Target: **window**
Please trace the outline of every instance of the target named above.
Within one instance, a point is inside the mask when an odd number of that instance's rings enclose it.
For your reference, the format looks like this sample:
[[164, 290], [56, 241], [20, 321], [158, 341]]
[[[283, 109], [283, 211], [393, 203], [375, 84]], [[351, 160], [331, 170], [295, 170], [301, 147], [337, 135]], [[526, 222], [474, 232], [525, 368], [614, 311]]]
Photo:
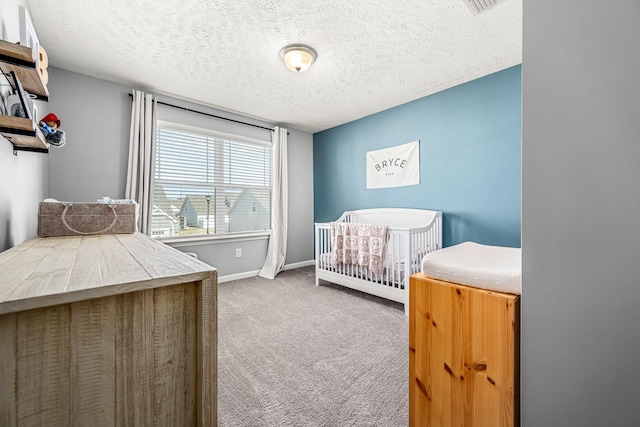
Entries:
[[171, 237], [219, 235], [270, 230], [271, 214], [271, 201], [272, 169], [271, 142], [263, 141], [165, 122], [159, 122], [157, 127], [151, 235], [158, 238]]

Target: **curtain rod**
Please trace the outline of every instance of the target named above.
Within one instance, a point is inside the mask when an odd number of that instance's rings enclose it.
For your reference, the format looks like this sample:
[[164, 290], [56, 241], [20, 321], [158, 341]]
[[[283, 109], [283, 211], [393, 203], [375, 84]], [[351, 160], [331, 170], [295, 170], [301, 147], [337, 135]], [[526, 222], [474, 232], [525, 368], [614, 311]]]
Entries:
[[[218, 116], [213, 114], [195, 110], [189, 108], [176, 105], [164, 102], [157, 100], [156, 102], [159, 104], [179, 109], [190, 112], [196, 113], [207, 116], [223, 120], [234, 122], [236, 123], [263, 129], [273, 131], [274, 129], [241, 121], [220, 116]], [[133, 94], [129, 93], [129, 97], [133, 98]]]

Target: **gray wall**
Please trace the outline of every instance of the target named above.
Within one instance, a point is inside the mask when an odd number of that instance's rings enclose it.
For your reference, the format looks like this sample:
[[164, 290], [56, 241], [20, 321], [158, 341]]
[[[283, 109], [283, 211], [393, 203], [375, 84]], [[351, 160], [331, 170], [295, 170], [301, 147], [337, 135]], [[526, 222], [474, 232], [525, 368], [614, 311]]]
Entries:
[[[12, 145], [0, 135], [0, 252], [37, 235], [37, 217], [38, 203], [46, 197], [48, 154], [19, 151], [14, 157]], [[0, 5], [0, 35], [2, 39], [14, 42], [19, 41], [18, 13], [18, 5], [26, 5], [26, 1], [12, 0], [1, 0]], [[46, 108], [44, 103], [36, 102], [38, 114]], [[0, 76], [0, 84], [7, 83]], [[0, 89], [7, 88], [3, 85]]]
[[522, 233], [523, 269], [522, 322], [522, 419], [524, 427], [555, 426], [640, 426], [640, 307], [640, 77], [640, 1], [634, 0], [607, 2], [576, 0], [538, 0], [524, 2], [523, 115], [523, 184]]
[[49, 66], [49, 88], [50, 94], [49, 111], [55, 113], [61, 121], [60, 128], [66, 132], [67, 140], [65, 147], [51, 147], [49, 158], [49, 197], [66, 201], [94, 201], [100, 197], [124, 198], [128, 156], [128, 148], [131, 102], [128, 95], [130, 88], [80, 74], [70, 72]]
[[[124, 197], [127, 168], [131, 102], [130, 87], [55, 68], [49, 68], [51, 100], [48, 107], [59, 116], [62, 122], [61, 128], [67, 132], [67, 144], [61, 148], [53, 149], [49, 157], [49, 197], [72, 201], [91, 201], [103, 196], [118, 198]], [[288, 140], [289, 170], [289, 225], [287, 266], [313, 261], [313, 187], [312, 134], [291, 129]], [[199, 258], [217, 268], [220, 276], [231, 276], [259, 270], [264, 262], [268, 241], [264, 238], [251, 240], [241, 239], [202, 245], [184, 244], [173, 245], [181, 250], [198, 254]], [[158, 119], [171, 120], [195, 126], [213, 126], [219, 131], [269, 139], [271, 132], [223, 121], [165, 106], [158, 105]], [[269, 127], [274, 125], [163, 96], [159, 100], [206, 112]], [[242, 248], [242, 258], [235, 258], [235, 248]]]

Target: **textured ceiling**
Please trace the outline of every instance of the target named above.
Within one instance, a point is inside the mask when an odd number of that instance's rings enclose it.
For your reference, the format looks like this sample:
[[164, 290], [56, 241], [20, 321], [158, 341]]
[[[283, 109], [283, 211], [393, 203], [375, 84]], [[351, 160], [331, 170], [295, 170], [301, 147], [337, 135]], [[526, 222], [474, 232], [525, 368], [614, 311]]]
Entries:
[[[462, 0], [189, 0], [183, 2], [163, 0], [27, 0], [40, 41], [48, 53], [50, 65], [111, 81], [243, 114], [304, 131], [316, 132], [372, 114], [521, 63], [522, 31], [522, 0], [506, 0], [475, 16]], [[306, 43], [319, 53], [315, 64], [306, 72], [294, 73], [285, 68], [279, 57], [280, 49], [289, 43]]]

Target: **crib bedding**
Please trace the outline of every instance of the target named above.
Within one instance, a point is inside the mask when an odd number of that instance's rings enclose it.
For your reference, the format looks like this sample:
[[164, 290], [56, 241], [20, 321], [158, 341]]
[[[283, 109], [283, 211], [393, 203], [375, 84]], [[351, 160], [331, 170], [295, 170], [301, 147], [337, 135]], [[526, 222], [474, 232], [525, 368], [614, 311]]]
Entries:
[[472, 242], [464, 242], [459, 244], [426, 254], [422, 260], [422, 271], [426, 276], [441, 280], [493, 291], [521, 295], [521, 249], [506, 247], [485, 245]]
[[330, 222], [331, 243], [333, 250], [333, 262], [336, 264], [350, 264], [368, 268], [376, 275], [382, 274], [385, 255], [385, 243], [387, 232], [387, 226], [361, 223]]

